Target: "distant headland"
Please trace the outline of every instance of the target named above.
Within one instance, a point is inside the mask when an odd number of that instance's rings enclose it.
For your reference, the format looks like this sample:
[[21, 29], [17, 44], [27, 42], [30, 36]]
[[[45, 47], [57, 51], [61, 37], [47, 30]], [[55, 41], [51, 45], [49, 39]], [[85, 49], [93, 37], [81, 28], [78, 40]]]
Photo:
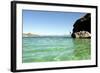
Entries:
[[71, 37], [71, 35], [41, 35], [33, 33], [29, 33], [31, 32], [27, 33], [23, 33], [23, 37]]
[[32, 33], [28, 32], [30, 33], [23, 33], [23, 37], [36, 37], [40, 36], [40, 35]]

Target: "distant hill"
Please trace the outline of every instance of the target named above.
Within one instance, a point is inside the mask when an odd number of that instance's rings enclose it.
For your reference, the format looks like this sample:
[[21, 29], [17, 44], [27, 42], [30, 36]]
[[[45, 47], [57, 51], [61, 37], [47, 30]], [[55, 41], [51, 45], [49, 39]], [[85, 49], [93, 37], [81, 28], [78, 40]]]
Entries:
[[35, 37], [40, 36], [38, 34], [28, 33], [23, 33], [23, 37]]

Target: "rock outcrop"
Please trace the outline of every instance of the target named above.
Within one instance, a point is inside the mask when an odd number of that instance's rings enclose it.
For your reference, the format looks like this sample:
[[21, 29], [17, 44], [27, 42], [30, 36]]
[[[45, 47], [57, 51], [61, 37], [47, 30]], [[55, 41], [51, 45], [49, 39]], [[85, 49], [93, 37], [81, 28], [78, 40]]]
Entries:
[[73, 37], [78, 38], [91, 38], [91, 34], [89, 32], [85, 31], [81, 31], [79, 32], [75, 32], [73, 36]]
[[73, 32], [71, 36], [74, 38], [90, 38], [91, 36], [91, 16], [88, 12], [86, 15], [81, 18], [77, 20], [73, 26]]

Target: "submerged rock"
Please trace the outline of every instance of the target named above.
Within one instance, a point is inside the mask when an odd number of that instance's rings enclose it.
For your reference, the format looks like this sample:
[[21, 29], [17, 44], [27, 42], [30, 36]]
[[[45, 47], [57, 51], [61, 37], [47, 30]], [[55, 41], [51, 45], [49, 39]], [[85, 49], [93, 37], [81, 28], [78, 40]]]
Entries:
[[86, 15], [81, 18], [77, 20], [73, 26], [73, 31], [71, 36], [74, 38], [90, 38], [91, 36], [91, 15], [92, 14], [88, 13]]

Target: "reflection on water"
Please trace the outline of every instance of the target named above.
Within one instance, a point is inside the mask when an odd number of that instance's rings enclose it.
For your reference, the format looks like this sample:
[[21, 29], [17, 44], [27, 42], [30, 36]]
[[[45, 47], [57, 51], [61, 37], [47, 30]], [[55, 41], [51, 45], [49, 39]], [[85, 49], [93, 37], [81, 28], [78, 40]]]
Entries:
[[90, 59], [91, 49], [91, 40], [89, 39], [73, 39], [73, 42], [75, 47], [73, 48], [75, 48], [74, 53], [74, 59], [80, 60], [85, 59]]
[[40, 62], [55, 61], [62, 61], [77, 60], [85, 60], [90, 59], [91, 53], [91, 48], [90, 41], [91, 43], [90, 39], [76, 39], [64, 37], [41, 37], [43, 38], [39, 37], [35, 38], [37, 37], [33, 38], [23, 38], [23, 55], [22, 53], [23, 58], [22, 59], [24, 63], [35, 62]]

